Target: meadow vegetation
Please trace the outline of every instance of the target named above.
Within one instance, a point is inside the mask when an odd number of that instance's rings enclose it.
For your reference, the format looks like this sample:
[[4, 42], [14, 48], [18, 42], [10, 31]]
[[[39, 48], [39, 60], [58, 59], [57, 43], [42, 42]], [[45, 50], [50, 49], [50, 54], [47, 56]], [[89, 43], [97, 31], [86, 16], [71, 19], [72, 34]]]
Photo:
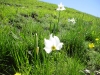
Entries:
[[[99, 72], [100, 68], [100, 18], [81, 12], [71, 8], [65, 7], [66, 10], [60, 12], [60, 17], [59, 15], [59, 11], [56, 10], [58, 6], [58, 5], [47, 3], [41, 1], [33, 0], [0, 0], [0, 75], [14, 75], [16, 72], [16, 75], [85, 75], [84, 69], [88, 69], [89, 70], [91, 75], [94, 75], [95, 71]], [[45, 45], [44, 40], [45, 38], [48, 39], [50, 35], [51, 34], [52, 34], [58, 37], [59, 37], [60, 41], [63, 42], [63, 46], [62, 46], [61, 50], [57, 51], [55, 50], [50, 53], [46, 53], [44, 49]], [[68, 19], [71, 19], [74, 18], [76, 23], [74, 25], [70, 22], [68, 22]]]

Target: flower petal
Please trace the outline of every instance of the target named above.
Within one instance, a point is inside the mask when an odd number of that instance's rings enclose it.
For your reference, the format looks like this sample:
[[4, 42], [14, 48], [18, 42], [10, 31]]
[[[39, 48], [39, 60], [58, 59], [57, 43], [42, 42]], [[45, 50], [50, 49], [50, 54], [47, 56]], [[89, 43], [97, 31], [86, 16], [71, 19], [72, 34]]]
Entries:
[[50, 40], [44, 39], [45, 46], [44, 49], [47, 53], [49, 53], [53, 50], [51, 48], [53, 44]]
[[49, 40], [50, 40], [54, 37], [53, 36], [51, 33], [50, 36]]
[[64, 6], [61, 10], [65, 10]]
[[56, 41], [54, 37], [53, 37], [51, 33], [50, 37], [49, 41], [50, 40], [52, 44], [52, 46], [56, 46]]
[[56, 36], [54, 36], [54, 39], [56, 43], [56, 47], [60, 42], [60, 41], [58, 37]]
[[57, 46], [57, 50], [60, 50], [62, 47], [63, 43], [59, 43]]
[[46, 48], [43, 49], [47, 52], [45, 53], [50, 53], [52, 51], [51, 48], [44, 47]]
[[52, 42], [50, 40], [44, 39], [45, 47], [51, 48], [52, 44]]
[[61, 9], [59, 8], [55, 9], [59, 11]]
[[64, 5], [62, 5], [62, 1], [58, 6], [59, 7], [64, 7]]

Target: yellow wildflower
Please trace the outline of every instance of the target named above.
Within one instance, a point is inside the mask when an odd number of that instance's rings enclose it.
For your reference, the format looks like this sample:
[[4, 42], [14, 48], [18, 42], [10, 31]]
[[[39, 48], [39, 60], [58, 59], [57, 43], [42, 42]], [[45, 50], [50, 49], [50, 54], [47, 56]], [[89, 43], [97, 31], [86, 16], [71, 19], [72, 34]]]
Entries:
[[20, 75], [22, 74], [17, 72], [13, 75]]
[[90, 43], [89, 46], [89, 48], [94, 48], [94, 44], [92, 43]]
[[100, 39], [98, 38], [94, 39], [97, 41]]

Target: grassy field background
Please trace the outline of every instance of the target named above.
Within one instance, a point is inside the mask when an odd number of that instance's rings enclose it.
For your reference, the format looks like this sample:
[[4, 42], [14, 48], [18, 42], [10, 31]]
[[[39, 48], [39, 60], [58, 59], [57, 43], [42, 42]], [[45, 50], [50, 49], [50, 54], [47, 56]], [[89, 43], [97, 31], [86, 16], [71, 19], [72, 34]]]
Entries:
[[[21, 73], [21, 75], [85, 75], [84, 69], [85, 70], [86, 69], [90, 70], [90, 75], [94, 75], [95, 71], [99, 71], [100, 69], [100, 22], [100, 18], [78, 11], [77, 10], [65, 7], [67, 9], [65, 10], [60, 12], [60, 18], [59, 16], [59, 12], [55, 9], [57, 9], [58, 5], [47, 3], [41, 1], [33, 0], [0, 0], [0, 75], [13, 75], [18, 72], [19, 73]], [[56, 36], [59, 37], [60, 41], [64, 44], [62, 49], [58, 51], [53, 51], [49, 54], [45, 52], [44, 48], [45, 44], [44, 43], [44, 39], [49, 37], [51, 33]], [[75, 24], [69, 23], [68, 20], [70, 18], [74, 18], [76, 22]], [[39, 51], [37, 53], [37, 40], [38, 42]], [[56, 28], [58, 24], [59, 29], [56, 29]], [[91, 47], [90, 46], [94, 45], [94, 47], [89, 48]], [[58, 22], [58, 17], [59, 19], [59, 25]]]

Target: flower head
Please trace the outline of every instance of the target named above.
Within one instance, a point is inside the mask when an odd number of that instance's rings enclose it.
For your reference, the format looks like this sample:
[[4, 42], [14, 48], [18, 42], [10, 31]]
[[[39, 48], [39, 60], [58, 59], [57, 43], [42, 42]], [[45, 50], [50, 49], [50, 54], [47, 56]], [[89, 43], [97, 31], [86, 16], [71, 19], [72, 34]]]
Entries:
[[61, 42], [60, 41], [58, 37], [56, 36], [52, 36], [52, 35], [51, 33], [49, 40], [45, 39], [44, 40], [45, 45], [44, 49], [47, 53], [51, 53], [49, 52], [56, 50], [60, 50], [62, 47], [63, 43]]
[[63, 4], [61, 2], [58, 6], [57, 10], [59, 11], [62, 10], [60, 11], [65, 10], [65, 8]]
[[89, 46], [89, 48], [94, 48], [94, 44], [92, 43], [90, 43]]
[[20, 75], [22, 74], [17, 72], [13, 75]]
[[36, 53], [38, 56], [39, 51], [39, 47], [37, 47], [36, 49]]
[[97, 41], [100, 39], [98, 38], [94, 39]]
[[90, 70], [86, 69], [83, 71], [87, 74], [90, 74]]
[[68, 19], [68, 22], [70, 22], [74, 24], [76, 23], [74, 18], [70, 19]]
[[36, 52], [37, 56], [39, 52], [38, 40], [38, 36], [36, 32]]

